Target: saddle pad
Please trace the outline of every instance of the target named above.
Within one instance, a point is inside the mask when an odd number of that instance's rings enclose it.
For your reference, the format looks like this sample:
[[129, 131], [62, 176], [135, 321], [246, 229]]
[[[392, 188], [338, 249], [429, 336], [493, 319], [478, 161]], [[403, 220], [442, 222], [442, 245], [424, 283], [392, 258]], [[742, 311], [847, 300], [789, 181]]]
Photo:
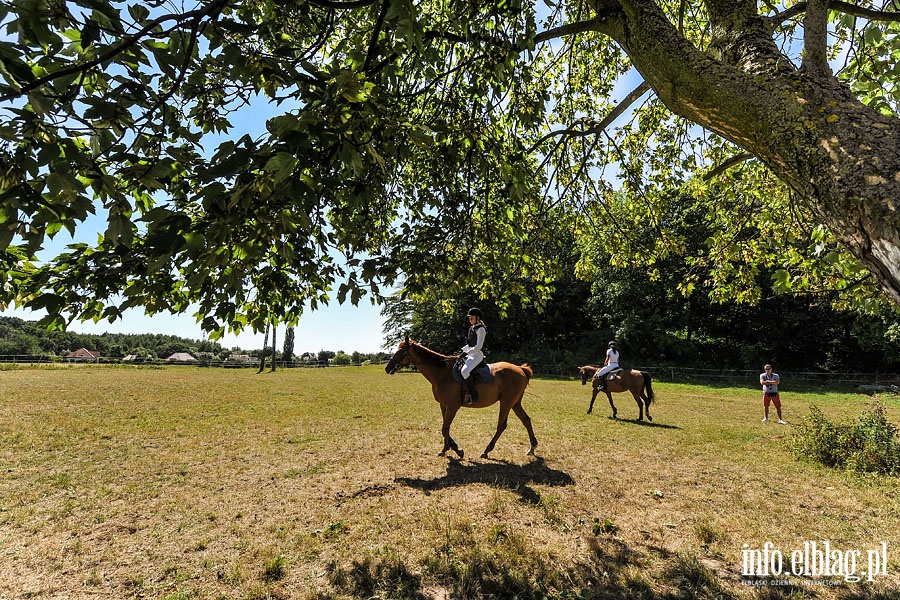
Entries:
[[[483, 363], [474, 369], [470, 375], [476, 383], [490, 383], [493, 379], [493, 370], [491, 364]], [[460, 370], [459, 365], [455, 365], [452, 371], [454, 379], [457, 383], [464, 383]]]
[[606, 378], [610, 381], [614, 379], [620, 374], [624, 371], [624, 369], [620, 367], [615, 369], [614, 369], [608, 373], [607, 372]]

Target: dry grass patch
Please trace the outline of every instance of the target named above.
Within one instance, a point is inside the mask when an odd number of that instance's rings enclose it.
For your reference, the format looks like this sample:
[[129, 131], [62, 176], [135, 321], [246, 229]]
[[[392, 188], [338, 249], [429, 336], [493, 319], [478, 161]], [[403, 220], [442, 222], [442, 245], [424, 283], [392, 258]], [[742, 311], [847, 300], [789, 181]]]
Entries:
[[[525, 430], [513, 416], [490, 460], [440, 458], [440, 414], [426, 380], [414, 372], [388, 376], [379, 368], [295, 370], [258, 375], [249, 370], [79, 367], [62, 369], [21, 369], [0, 371], [0, 462], [0, 597], [229, 598], [649, 598], [862, 598], [897, 585], [900, 516], [897, 479], [881, 476], [862, 477], [794, 460], [785, 444], [792, 427], [759, 423], [761, 407], [752, 381], [746, 390], [658, 384], [653, 425], [605, 418], [605, 404], [586, 416], [589, 392], [574, 381], [533, 380], [524, 400], [540, 443], [537, 458], [524, 456], [529, 446]], [[771, 543], [788, 553], [808, 540], [829, 540], [834, 547], [865, 550], [887, 542], [890, 574], [873, 585], [812, 586], [798, 579], [789, 587], [749, 587], [741, 579], [741, 550]], [[469, 456], [476, 456], [494, 433], [497, 408], [461, 411], [452, 432]], [[858, 415], [862, 396], [786, 394], [784, 415], [791, 422], [815, 403], [834, 419]], [[629, 396], [616, 395], [619, 416], [633, 418], [638, 410]], [[897, 401], [886, 400], [889, 417], [900, 423]]]

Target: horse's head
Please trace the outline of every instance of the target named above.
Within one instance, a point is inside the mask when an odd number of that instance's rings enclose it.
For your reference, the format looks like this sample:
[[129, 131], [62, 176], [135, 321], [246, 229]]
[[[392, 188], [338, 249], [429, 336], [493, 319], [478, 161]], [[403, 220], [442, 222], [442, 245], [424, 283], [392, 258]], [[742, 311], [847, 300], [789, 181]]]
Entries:
[[412, 343], [407, 335], [404, 340], [399, 345], [397, 350], [385, 367], [386, 372], [390, 375], [394, 374], [402, 367], [408, 366], [410, 363], [410, 359], [409, 350]]
[[579, 371], [581, 377], [581, 381], [582, 385], [588, 384], [586, 383], [591, 380], [594, 372], [594, 369], [588, 365], [589, 366], [584, 366], [576, 367]]

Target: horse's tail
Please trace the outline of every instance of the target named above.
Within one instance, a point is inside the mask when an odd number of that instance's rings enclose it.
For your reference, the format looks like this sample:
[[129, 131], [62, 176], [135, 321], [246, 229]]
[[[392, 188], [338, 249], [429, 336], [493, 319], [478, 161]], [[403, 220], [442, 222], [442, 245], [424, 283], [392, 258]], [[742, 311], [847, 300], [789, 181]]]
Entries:
[[651, 376], [648, 372], [640, 371], [644, 379], [644, 390], [646, 391], [648, 399], [648, 404], [654, 400], [655, 398], [652, 388], [652, 383]]
[[529, 363], [525, 363], [519, 366], [524, 372], [529, 382], [533, 375], [533, 369], [527, 364]]

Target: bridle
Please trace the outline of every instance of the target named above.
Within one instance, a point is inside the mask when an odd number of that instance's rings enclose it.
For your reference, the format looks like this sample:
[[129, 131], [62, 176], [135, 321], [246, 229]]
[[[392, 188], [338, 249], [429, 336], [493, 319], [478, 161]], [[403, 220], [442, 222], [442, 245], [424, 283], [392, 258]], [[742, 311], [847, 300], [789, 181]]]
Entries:
[[385, 369], [388, 374], [393, 374], [402, 367], [407, 365], [409, 361], [409, 341], [407, 340], [398, 350], [386, 365]]

